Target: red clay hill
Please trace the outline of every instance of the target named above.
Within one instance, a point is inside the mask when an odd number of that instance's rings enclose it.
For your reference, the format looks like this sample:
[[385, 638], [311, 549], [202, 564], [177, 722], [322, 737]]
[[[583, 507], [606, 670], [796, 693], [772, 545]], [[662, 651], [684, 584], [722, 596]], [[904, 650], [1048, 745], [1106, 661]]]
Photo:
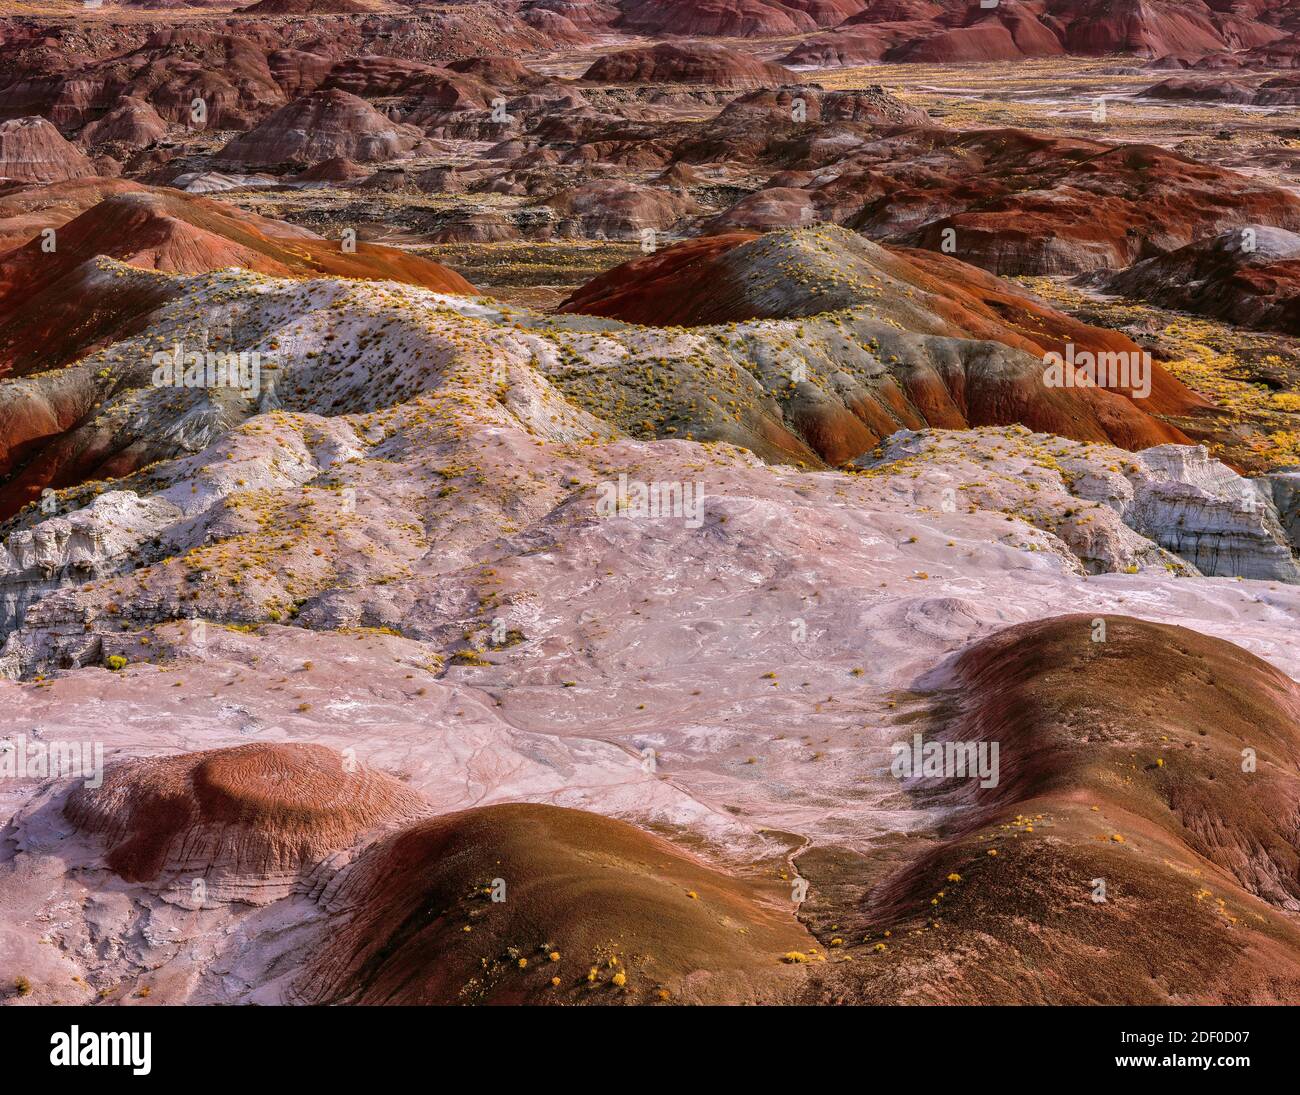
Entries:
[[988, 9], [972, 1], [943, 5], [924, 0], [869, 0], [835, 28], [802, 40], [782, 61], [786, 64], [812, 66], [877, 62], [960, 63], [1009, 61], [1066, 54], [1091, 55], [1124, 54], [1192, 60], [1272, 44], [1296, 29], [1283, 6], [1211, 4], [1196, 0], [1051, 0], [1044, 2], [1003, 1]]
[[[1300, 931], [1292, 918], [1300, 902], [1294, 819], [1300, 806], [1300, 685], [1239, 646], [1186, 629], [1125, 616], [1060, 616], [1008, 628], [962, 652], [943, 680], [962, 694], [961, 712], [925, 734], [930, 741], [1000, 742], [998, 785], [981, 789], [974, 780], [915, 779], [906, 786], [919, 807], [946, 811], [947, 818], [929, 849], [899, 871], [873, 881], [855, 917], [836, 912], [846, 939], [865, 924], [871, 941], [890, 933], [893, 970], [864, 987], [868, 1001], [907, 997], [925, 1003], [1278, 1003], [1300, 992]], [[800, 862], [818, 890], [818, 862], [805, 856]], [[1129, 929], [1140, 918], [1140, 937]]]
[[1150, 301], [1161, 306], [1226, 320], [1237, 325], [1300, 335], [1300, 234], [1262, 225], [1239, 228], [1139, 263], [1105, 280], [1108, 290]]
[[[901, 248], [884, 248], [838, 227], [758, 235], [740, 232], [697, 238], [615, 268], [575, 292], [558, 310], [657, 326], [725, 324], [757, 319], [791, 319], [847, 313], [870, 316], [902, 329], [955, 338], [989, 340], [1040, 358], [1047, 351], [1063, 353], [1068, 342], [1083, 350], [1139, 355], [1139, 348], [1120, 332], [1089, 326], [1059, 312], [1015, 286], [949, 256]], [[988, 363], [988, 375], [972, 374], [957, 401], [965, 407], [964, 423], [946, 421], [936, 408], [913, 425], [1003, 424], [1017, 420], [1036, 429], [1090, 441], [1104, 438], [1127, 448], [1138, 448], [1187, 438], [1154, 415], [1195, 414], [1209, 405], [1153, 362], [1151, 394], [1140, 400], [1125, 399], [1125, 390], [1048, 389], [1032, 371]], [[881, 436], [892, 430], [860, 401], [852, 407]], [[910, 400], [916, 408], [931, 404], [918, 390]], [[920, 378], [907, 376], [899, 379], [908, 388]]]
[[674, 83], [749, 89], [797, 82], [795, 74], [782, 66], [761, 60], [732, 48], [712, 43], [661, 43], [654, 46], [624, 50], [606, 55], [595, 62], [583, 76], [583, 80], [605, 84], [651, 84]]
[[333, 749], [311, 744], [255, 744], [170, 757], [135, 759], [109, 767], [101, 787], [78, 786], [68, 798], [63, 812], [77, 827], [102, 839], [106, 866], [127, 881], [161, 883], [178, 874], [199, 876], [226, 895], [254, 901], [279, 896], [284, 884], [371, 829], [420, 816], [428, 809], [419, 796], [395, 779], [352, 763]]
[[[319, 1003], [434, 1005], [460, 1003], [533, 1004], [775, 1003], [792, 1001], [803, 978], [783, 956], [821, 950], [794, 917], [788, 884], [761, 883], [724, 874], [662, 839], [624, 822], [577, 810], [517, 802], [446, 815], [412, 826], [369, 848], [333, 895], [329, 909], [339, 919], [296, 987], [301, 999]], [[493, 901], [494, 886], [504, 885], [504, 901]]]
[[16, 180], [24, 182], [47, 183], [95, 175], [94, 167], [81, 151], [64, 139], [55, 126], [45, 119], [38, 117], [26, 117], [0, 122], [0, 180]]
[[285, 163], [313, 163], [341, 157], [357, 162], [388, 161], [408, 155], [426, 144], [422, 132], [414, 126], [392, 122], [363, 99], [340, 89], [328, 89], [314, 92], [283, 107], [249, 132], [234, 139], [218, 154], [218, 159], [252, 165], [271, 165]]
[[234, 266], [279, 277], [336, 276], [399, 281], [450, 293], [476, 294], [473, 286], [448, 268], [398, 249], [357, 242], [354, 252], [345, 251], [339, 241], [326, 240], [212, 200], [168, 189], [137, 186], [110, 194], [56, 230], [57, 250], [48, 254], [38, 237], [0, 257], [0, 376], [21, 365], [27, 372], [57, 366], [110, 337], [122, 337], [134, 311], [120, 301], [113, 310], [95, 306], [104, 302], [83, 295], [89, 290], [84, 266], [102, 254], [139, 267], [169, 272], [200, 273]]
[[[656, 326], [700, 326], [756, 319], [790, 319], [851, 308], [880, 297], [887, 277], [898, 294], [925, 295], [925, 304], [943, 317], [947, 327], [939, 333], [960, 337], [989, 338], [1030, 352], [1061, 351], [1066, 341], [1093, 350], [1136, 350], [1134, 343], [1117, 332], [1084, 324], [1048, 306], [1011, 283], [950, 256], [909, 248], [877, 245], [848, 231], [829, 226], [800, 233], [729, 232], [695, 238], [618, 266], [579, 288], [556, 310]], [[768, 270], [784, 262], [793, 262], [788, 280], [772, 278]]]

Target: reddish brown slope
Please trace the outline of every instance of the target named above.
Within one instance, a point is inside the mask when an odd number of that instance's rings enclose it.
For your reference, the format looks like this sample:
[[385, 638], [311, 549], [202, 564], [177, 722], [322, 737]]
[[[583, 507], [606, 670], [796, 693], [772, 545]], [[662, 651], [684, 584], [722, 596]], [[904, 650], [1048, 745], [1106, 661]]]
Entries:
[[557, 309], [561, 312], [593, 315], [651, 326], [686, 326], [758, 318], [719, 306], [710, 281], [718, 275], [714, 258], [761, 236], [758, 232], [738, 231], [693, 238], [612, 268], [575, 290]]
[[905, 170], [912, 178], [894, 180], [894, 198], [879, 197], [851, 222], [854, 227], [873, 233], [898, 223], [910, 203], [934, 211], [943, 200], [963, 206], [966, 210], [928, 221], [923, 228], [905, 235], [903, 241], [937, 251], [951, 228], [959, 257], [999, 274], [1068, 273], [1104, 267], [1119, 269], [1146, 256], [1175, 248], [1235, 226], [1259, 223], [1300, 229], [1300, 199], [1285, 189], [1263, 185], [1238, 173], [1193, 161], [1152, 145], [1116, 145], [1047, 137], [1015, 129], [960, 134], [948, 151], [963, 149], [970, 160], [940, 184]]
[[[334, 276], [396, 280], [440, 291], [473, 295], [476, 290], [457, 274], [433, 262], [391, 248], [358, 243], [355, 253], [345, 253], [338, 242], [303, 237], [296, 229], [234, 210], [213, 200], [165, 190], [139, 187], [124, 191], [107, 186], [108, 196], [57, 230], [57, 250], [46, 252], [39, 237], [0, 257], [0, 373], [21, 376], [60, 368], [102, 345], [142, 332], [154, 311], [183, 288], [163, 278], [119, 277], [120, 269], [97, 258], [103, 254], [151, 270], [197, 274], [234, 265], [282, 277]], [[87, 419], [104, 394], [93, 381], [78, 373], [36, 385], [0, 385], [0, 478], [0, 519], [8, 517], [48, 488], [127, 474], [161, 455], [146, 438], [121, 438], [104, 421]], [[102, 191], [88, 183], [55, 196], [49, 215], [59, 216]]]
[[745, 195], [709, 223], [716, 230], [805, 226], [816, 221], [842, 224], [877, 239], [949, 253], [1000, 275], [1074, 274], [1099, 269], [1116, 269], [1234, 227], [1262, 224], [1300, 231], [1300, 196], [1247, 175], [1195, 161], [1152, 145], [1123, 145], [1010, 129], [961, 131], [917, 126], [882, 130], [883, 120], [869, 127], [832, 123], [795, 127], [786, 115], [738, 108], [743, 99], [677, 142], [673, 160], [690, 165], [736, 160], [777, 171], [765, 189]]
[[[908, 787], [925, 807], [954, 807], [929, 850], [896, 874], [875, 883], [853, 921], [840, 924], [846, 938], [864, 924], [872, 941], [891, 931], [884, 970], [864, 987], [866, 998], [968, 1003], [1269, 1003], [1293, 1000], [1300, 989], [1300, 930], [1292, 916], [1300, 906], [1300, 735], [1300, 685], [1240, 647], [1181, 628], [1124, 617], [1105, 617], [1104, 642], [1091, 615], [1078, 614], [1012, 627], [969, 649], [954, 663], [953, 700], [958, 712], [927, 739], [1000, 743], [998, 786], [980, 789], [974, 779], [923, 780]], [[1102, 879], [1105, 902], [1093, 900]]]
[[271, 878], [298, 873], [384, 823], [414, 818], [428, 809], [419, 796], [394, 778], [348, 763], [342, 755], [323, 746], [304, 744], [256, 744], [162, 758], [133, 759], [110, 768], [101, 787], [79, 786], [68, 799], [63, 813], [80, 828], [103, 839], [107, 866], [128, 881], [155, 881], [165, 874], [188, 871], [212, 881], [219, 875], [234, 876], [233, 882], [259, 889]]
[[[768, 318], [793, 318], [846, 307], [855, 295], [832, 292], [791, 301], [789, 308], [765, 309], [748, 291], [751, 286], [735, 272], [745, 261], [724, 264], [716, 260], [763, 236], [757, 232], [737, 231], [698, 237], [613, 268], [577, 289], [559, 307], [557, 311], [600, 316], [653, 326], [699, 326]], [[1041, 302], [1011, 284], [950, 256], [912, 248], [884, 247], [884, 251], [895, 258], [887, 272], [936, 297], [934, 304], [950, 323], [949, 334], [994, 340], [1036, 353], [1062, 349], [1067, 341], [1081, 348], [1136, 351], [1135, 343], [1120, 333], [1083, 324]]]
[[[979, 969], [987, 943], [975, 943], [956, 979], [936, 994], [960, 997], [968, 991], [1070, 1000], [1270, 1001], [1300, 987], [1300, 930], [1281, 911], [1300, 909], [1300, 777], [1300, 686], [1238, 646], [1179, 628], [1117, 616], [1106, 617], [1105, 641], [1095, 643], [1092, 617], [1079, 614], [1013, 627], [963, 654], [955, 666], [962, 689], [962, 715], [943, 737], [1001, 741], [1001, 783], [982, 792], [970, 785], [919, 793], [929, 803], [964, 801], [975, 809], [955, 824], [952, 838], [929, 859], [872, 894], [870, 916], [883, 925], [904, 925], [951, 872], [963, 878], [941, 903], [946, 921], [958, 931], [979, 930], [1002, 940], [1016, 917], [1027, 915], [1042, 926], [1039, 934], [1020, 932], [1022, 972], [1014, 975], [1001, 960]], [[1106, 903], [1092, 903], [1093, 879], [1106, 879]], [[1244, 749], [1256, 762], [1245, 771]]]
[[120, 178], [92, 177], [70, 179], [50, 184], [37, 184], [6, 190], [0, 197], [0, 256], [36, 237], [46, 228], [58, 228], [111, 194], [141, 190], [141, 184]]
[[57, 251], [47, 254], [39, 237], [0, 258], [0, 374], [28, 372], [61, 364], [109, 336], [121, 334], [121, 315], [81, 296], [84, 279], [78, 268], [98, 255], [106, 255], [143, 268], [182, 273], [200, 273], [233, 266], [282, 277], [336, 276], [395, 280], [446, 292], [475, 294], [473, 286], [452, 271], [433, 262], [389, 247], [358, 243], [355, 253], [344, 253], [340, 243], [289, 234], [297, 230], [254, 217], [210, 199], [162, 189], [142, 188], [112, 194], [57, 230]]
[[[917, 286], [951, 301], [955, 312], [953, 319], [956, 327], [970, 331], [973, 337], [990, 338], [1037, 353], [1050, 351], [1065, 354], [1070, 343], [1079, 351], [1139, 353], [1141, 349], [1129, 337], [1118, 331], [1086, 324], [1055, 309], [1004, 280], [949, 255], [918, 249], [893, 246], [890, 250], [913, 265], [922, 275], [914, 280]], [[1208, 401], [1187, 387], [1156, 362], [1152, 364], [1152, 392], [1142, 406], [1149, 414], [1172, 415], [1194, 414], [1211, 406]]]
[[[730, 877], [633, 825], [586, 812], [532, 804], [508, 804], [439, 817], [407, 829], [368, 850], [339, 889], [330, 909], [341, 918], [297, 987], [311, 1002], [424, 1005], [463, 1003], [532, 1004], [721, 1003], [774, 1003], [791, 999], [800, 982], [798, 968], [782, 962], [782, 955], [818, 946], [795, 920], [788, 889]], [[494, 879], [504, 882], [504, 901], [492, 901]]]
[[[615, 268], [575, 292], [558, 310], [652, 325], [705, 325], [771, 318], [796, 318], [866, 305], [914, 330], [960, 338], [987, 339], [1039, 356], [1050, 350], [1064, 354], [1067, 342], [1082, 350], [1139, 353], [1139, 348], [1123, 334], [1082, 324], [990, 274], [947, 256], [901, 248], [884, 249], [830, 227], [818, 233], [762, 236], [741, 232], [697, 238]], [[1133, 449], [1187, 438], [1151, 415], [1189, 414], [1207, 407], [1206, 402], [1153, 363], [1151, 396], [1138, 402], [1102, 391], [1047, 389], [1040, 378], [992, 367], [985, 378], [966, 376], [961, 386], [948, 393], [911, 389], [921, 377], [899, 377], [915, 408], [929, 408], [920, 417], [888, 415], [862, 404], [852, 409], [878, 437], [898, 427], [992, 425], [1019, 421], [1035, 429], [1085, 440], [1106, 440]], [[828, 427], [807, 422], [804, 431], [818, 437]], [[813, 445], [824, 457], [836, 462], [825, 445]]]
[[730, 88], [758, 88], [798, 82], [796, 75], [782, 66], [763, 61], [725, 46], [709, 43], [661, 43], [651, 47], [629, 49], [606, 55], [591, 65], [582, 79], [603, 84], [643, 84], [676, 83], [705, 85]]

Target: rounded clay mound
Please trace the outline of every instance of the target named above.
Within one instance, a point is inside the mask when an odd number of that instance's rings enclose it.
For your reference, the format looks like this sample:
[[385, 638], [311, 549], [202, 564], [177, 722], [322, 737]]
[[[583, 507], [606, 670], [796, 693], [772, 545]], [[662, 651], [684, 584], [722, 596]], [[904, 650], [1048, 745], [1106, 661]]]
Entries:
[[81, 151], [64, 139], [58, 129], [43, 117], [23, 117], [10, 119], [0, 123], [0, 179], [45, 183], [95, 175], [94, 167]]
[[[952, 663], [952, 690], [935, 709], [942, 726], [927, 742], [999, 744], [997, 784], [959, 778], [908, 779], [906, 790], [920, 805], [946, 815], [938, 840], [900, 871], [874, 885], [856, 915], [839, 918], [846, 937], [865, 925], [907, 949], [907, 966], [861, 987], [861, 998], [872, 1002], [915, 991], [918, 1002], [1027, 1004], [1276, 1003], [1293, 999], [1300, 982], [1295, 915], [1300, 905], [1294, 819], [1300, 806], [1300, 685], [1242, 647], [1180, 627], [1125, 617], [1082, 614], [1040, 620], [1007, 628], [968, 648]], [[807, 855], [799, 861], [815, 887], [827, 884]]]
[[[796, 390], [781, 425], [791, 426], [820, 458], [834, 465], [861, 454], [900, 428], [957, 427], [1020, 422], [1040, 431], [1137, 449], [1188, 438], [1152, 413], [1195, 412], [1204, 401], [1158, 366], [1153, 366], [1151, 400], [1130, 399], [1125, 390], [1053, 389], [1042, 384], [1042, 353], [1073, 343], [1093, 351], [1140, 352], [1124, 335], [1083, 324], [975, 267], [936, 253], [882, 247], [840, 227], [763, 234], [735, 231], [688, 240], [609, 270], [570, 295], [557, 310], [656, 326], [735, 323], [756, 319], [812, 318], [843, 310], [926, 335], [993, 341], [1009, 348], [973, 358], [959, 381], [944, 368], [928, 371], [890, 366], [890, 383], [867, 381], [839, 402]], [[924, 415], [908, 421], [896, 416], [898, 390]]]
[[195, 873], [222, 884], [220, 896], [248, 898], [263, 889], [268, 900], [282, 894], [285, 884], [335, 851], [352, 846], [366, 831], [421, 815], [425, 807], [419, 795], [389, 776], [350, 764], [342, 754], [323, 746], [304, 744], [257, 744], [161, 758], [135, 759], [110, 767], [100, 788], [78, 787], [68, 798], [63, 812], [79, 829], [102, 838], [107, 866], [129, 882], [150, 882], [175, 873]]
[[[1168, 828], [1198, 854], [1234, 876], [1244, 889], [1288, 910], [1300, 910], [1300, 858], [1294, 846], [1293, 818], [1300, 804], [1300, 686], [1270, 664], [1235, 644], [1179, 627], [1120, 616], [1069, 615], [1012, 627], [965, 651], [956, 663], [967, 697], [964, 737], [1002, 740], [1002, 776], [998, 787], [980, 795], [984, 802], [1001, 804], [1094, 786], [1155, 825]], [[1136, 781], [1113, 785], [1115, 771], [1151, 772], [1152, 787]], [[1253, 750], [1255, 769], [1243, 769], [1244, 749]], [[1104, 639], [1094, 642], [1098, 622], [1104, 621]]]
[[393, 122], [377, 111], [364, 99], [339, 89], [322, 89], [301, 97], [278, 110], [253, 129], [236, 137], [217, 155], [220, 160], [257, 165], [292, 163], [309, 165], [328, 159], [345, 158], [358, 162], [385, 161], [401, 158], [426, 143], [420, 131], [413, 126]]
[[[801, 980], [785, 954], [814, 952], [818, 946], [795, 919], [788, 884], [766, 885], [725, 875], [637, 827], [592, 813], [535, 804], [507, 804], [425, 820], [372, 846], [342, 878], [327, 907], [341, 919], [297, 986], [299, 995], [314, 1002], [375, 1004], [532, 1003], [776, 1002], [791, 996]], [[491, 898], [496, 879], [504, 882], [503, 901]]]
[[640, 84], [673, 83], [735, 88], [758, 88], [796, 82], [797, 78], [794, 73], [780, 65], [761, 61], [749, 55], [715, 43], [660, 43], [651, 47], [631, 49], [601, 57], [588, 68], [583, 79], [588, 81], [619, 84], [635, 83]]

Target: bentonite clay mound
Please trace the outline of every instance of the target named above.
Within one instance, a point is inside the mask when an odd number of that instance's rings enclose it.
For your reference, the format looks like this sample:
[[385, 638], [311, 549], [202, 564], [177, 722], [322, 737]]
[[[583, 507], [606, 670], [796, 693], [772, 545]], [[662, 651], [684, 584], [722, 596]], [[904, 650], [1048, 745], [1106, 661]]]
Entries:
[[790, 999], [798, 983], [797, 971], [782, 956], [820, 949], [795, 919], [789, 884], [765, 885], [728, 876], [631, 824], [583, 811], [523, 803], [486, 807], [427, 820], [373, 845], [345, 876], [327, 906], [338, 918], [298, 986], [298, 995], [313, 1002], [422, 1005], [460, 1003], [774, 1003]]
[[735, 88], [757, 88], [796, 82], [795, 74], [782, 66], [761, 60], [722, 45], [702, 43], [662, 43], [651, 47], [630, 49], [600, 57], [585, 73], [583, 79], [606, 84], [652, 84], [673, 83]]
[[413, 126], [392, 122], [363, 99], [342, 90], [332, 89], [314, 92], [283, 107], [251, 131], [234, 139], [219, 154], [219, 159], [248, 164], [312, 163], [340, 157], [359, 162], [384, 161], [399, 158], [413, 152], [425, 142], [421, 132]]
[[27, 117], [0, 122], [0, 179], [20, 180], [26, 182], [48, 183], [95, 175], [95, 169], [81, 151], [64, 139], [55, 126], [43, 118]]
[[[930, 740], [1000, 744], [998, 785], [982, 789], [974, 779], [917, 779], [904, 785], [922, 806], [951, 811], [937, 843], [905, 867], [871, 886], [844, 935], [867, 923], [872, 939], [889, 929], [896, 958], [887, 978], [870, 983], [867, 996], [951, 1003], [1273, 1003], [1293, 999], [1300, 986], [1300, 931], [1290, 916], [1300, 907], [1296, 820], [1300, 802], [1300, 688], [1288, 676], [1236, 645], [1183, 628], [1126, 617], [1078, 615], [1051, 618], [1008, 628], [969, 648], [956, 659]], [[804, 856], [799, 864], [818, 886], [817, 857]]]
[[167, 137], [168, 125], [148, 102], [125, 95], [118, 105], [104, 116], [84, 127], [77, 138], [85, 148], [107, 145], [119, 151], [137, 151], [148, 147]]
[[[972, 698], [962, 722], [970, 737], [1000, 734], [1005, 744], [1003, 775], [994, 800], [1017, 801], [1085, 783], [1101, 788], [1119, 806], [1167, 830], [1234, 877], [1243, 888], [1284, 909], [1300, 910], [1300, 855], [1295, 846], [1297, 808], [1300, 804], [1300, 685], [1239, 646], [1185, 629], [1122, 617], [1078, 616], [1058, 617], [1011, 630], [961, 655], [956, 667]], [[1107, 777], [1125, 768], [1125, 759], [1142, 761], [1126, 767], [1150, 777], [1113, 784]], [[1243, 748], [1254, 751], [1257, 769], [1243, 771]], [[1105, 623], [1104, 635], [1097, 632], [1097, 618]]]
[[294, 178], [298, 182], [349, 182], [370, 176], [372, 171], [344, 157], [336, 157], [316, 163]]
[[179, 874], [205, 878], [211, 897], [259, 902], [282, 896], [300, 874], [333, 853], [350, 846], [365, 833], [386, 824], [419, 816], [426, 808], [421, 797], [391, 777], [361, 767], [334, 750], [313, 744], [256, 744], [163, 758], [135, 759], [109, 767], [100, 789], [78, 786], [69, 796], [63, 812], [77, 827], [102, 839], [106, 866], [129, 882], [165, 883]]
[[1255, 90], [1241, 81], [1227, 78], [1218, 78], [1175, 76], [1158, 83], [1142, 91], [1143, 96], [1162, 99], [1225, 102], [1239, 104], [1248, 104], [1254, 102]]
[[745, 128], [760, 127], [759, 132], [771, 133], [786, 130], [790, 124], [804, 124], [794, 121], [796, 106], [809, 123], [867, 123], [873, 126], [904, 126], [933, 127], [934, 123], [925, 109], [910, 105], [878, 85], [846, 90], [825, 90], [815, 85], [795, 84], [777, 88], [763, 87], [742, 94], [730, 101], [718, 116], [719, 126], [733, 125], [742, 135]]
[[937, 314], [940, 333], [962, 337], [989, 338], [1038, 354], [1048, 350], [1062, 351], [1066, 341], [1087, 349], [1137, 352], [1136, 344], [1120, 333], [1084, 324], [1035, 299], [1012, 284], [951, 256], [909, 248], [882, 246], [835, 226], [823, 226], [801, 232], [728, 232], [694, 238], [620, 265], [576, 289], [557, 311], [593, 315], [653, 326], [689, 326], [805, 317], [884, 300], [901, 309], [911, 300]]
[[[834, 225], [790, 233], [727, 233], [690, 240], [613, 269], [577, 290], [558, 310], [657, 326], [733, 323], [753, 319], [792, 319], [858, 309], [907, 330], [966, 339], [991, 340], [1040, 358], [1047, 351], [1063, 353], [1067, 344], [1095, 352], [1141, 353], [1128, 337], [1078, 322], [982, 270], [937, 253], [882, 247]], [[967, 423], [996, 424], [1018, 421], [1046, 431], [1087, 440], [1108, 439], [1127, 449], [1187, 439], [1153, 415], [1197, 413], [1208, 404], [1152, 361], [1150, 395], [1130, 402], [1124, 390], [1054, 389], [1044, 386], [1040, 370], [1016, 376], [1001, 364], [970, 376], [957, 397]], [[881, 437], [890, 432], [866, 399], [853, 400], [850, 409]], [[825, 420], [825, 407], [802, 424], [805, 434], [814, 437], [852, 425], [845, 416], [838, 427]], [[938, 424], [937, 404], [907, 380], [909, 398], [933, 426]]]

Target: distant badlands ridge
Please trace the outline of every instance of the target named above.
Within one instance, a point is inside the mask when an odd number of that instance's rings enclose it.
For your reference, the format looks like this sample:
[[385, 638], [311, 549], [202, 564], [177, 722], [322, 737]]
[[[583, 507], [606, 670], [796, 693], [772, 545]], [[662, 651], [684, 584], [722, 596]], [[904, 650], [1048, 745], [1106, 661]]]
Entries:
[[[927, 0], [509, 0], [499, 4], [471, 3], [408, 14], [383, 4], [383, 13], [351, 0], [267, 0], [239, 9], [243, 18], [272, 24], [286, 16], [317, 21], [317, 29], [332, 19], [383, 27], [391, 39], [410, 39], [398, 52], [436, 36], [444, 50], [467, 46], [479, 34], [481, 47], [512, 52], [589, 44], [618, 34], [696, 38], [803, 38], [781, 62], [819, 67], [880, 61], [937, 63], [1014, 60], [1030, 57], [1123, 54], [1234, 66], [1268, 58], [1272, 64], [1296, 59], [1300, 19], [1291, 0], [1256, 0], [1243, 4], [1210, 0], [1003, 0], [990, 8], [972, 0], [950, 5]], [[150, 0], [130, 7], [158, 7]], [[111, 7], [102, 16], [112, 21]]]
[[[334, 43], [285, 45], [281, 30], [239, 35], [190, 27], [156, 33], [138, 47], [70, 69], [62, 52], [32, 48], [0, 95], [0, 174], [21, 182], [47, 182], [97, 175], [195, 187], [329, 183], [348, 189], [523, 198], [521, 210], [493, 208], [442, 216], [431, 242], [492, 242], [530, 237], [638, 238], [647, 230], [668, 236], [837, 222], [879, 240], [936, 250], [951, 243], [958, 257], [999, 274], [1073, 273], [1124, 266], [1234, 227], [1258, 223], [1288, 230], [1300, 229], [1300, 203], [1290, 192], [1150, 146], [1040, 135], [1012, 129], [950, 131], [879, 87], [840, 93], [788, 82], [794, 75], [717, 44], [667, 43], [610, 54], [576, 81], [548, 78], [500, 54], [436, 64], [388, 55], [345, 53]], [[694, 80], [710, 82], [705, 99], [720, 107], [715, 116], [686, 123], [666, 106], [606, 97], [643, 78], [695, 88]], [[699, 190], [738, 195], [729, 206], [701, 208]], [[189, 117], [196, 97], [206, 105], [202, 126]]]
[[[714, 117], [689, 123], [637, 108], [644, 116], [630, 120], [594, 107], [585, 97], [596, 85], [552, 81], [505, 57], [455, 63], [447, 68], [377, 56], [322, 61], [309, 81], [301, 70], [271, 78], [270, 54], [239, 39], [188, 30], [181, 41], [222, 65], [242, 58], [265, 73], [270, 92], [255, 80], [212, 102], [227, 129], [196, 152], [178, 115], [195, 85], [155, 84], [155, 70], [177, 47], [158, 40], [116, 74], [99, 85], [63, 75], [9, 86], [0, 101], [43, 113], [0, 122], [0, 172], [20, 183], [58, 183], [120, 175], [203, 190], [253, 185], [332, 185], [347, 193], [391, 190], [516, 199], [508, 208], [486, 202], [467, 213], [448, 208], [415, 240], [474, 243], [526, 239], [641, 239], [838, 224], [892, 246], [924, 249], [1002, 275], [1113, 272], [1204, 240], [1255, 226], [1290, 232], [1300, 229], [1300, 200], [1284, 189], [1157, 148], [1002, 129], [947, 130], [880, 88], [831, 93], [814, 86], [716, 90], [722, 106]], [[12, 246], [63, 223], [60, 195], [99, 193], [103, 183], [52, 191], [49, 203], [29, 190], [12, 192], [0, 237]], [[1290, 279], [1255, 279], [1249, 294], [1263, 299], [1237, 311], [1253, 324], [1286, 329]], [[478, 147], [466, 161], [432, 166], [445, 148], [471, 139]], [[735, 196], [720, 207], [701, 205], [703, 192]], [[493, 102], [504, 102], [510, 121], [495, 120]], [[129, 235], [110, 249], [118, 256], [130, 253]]]

